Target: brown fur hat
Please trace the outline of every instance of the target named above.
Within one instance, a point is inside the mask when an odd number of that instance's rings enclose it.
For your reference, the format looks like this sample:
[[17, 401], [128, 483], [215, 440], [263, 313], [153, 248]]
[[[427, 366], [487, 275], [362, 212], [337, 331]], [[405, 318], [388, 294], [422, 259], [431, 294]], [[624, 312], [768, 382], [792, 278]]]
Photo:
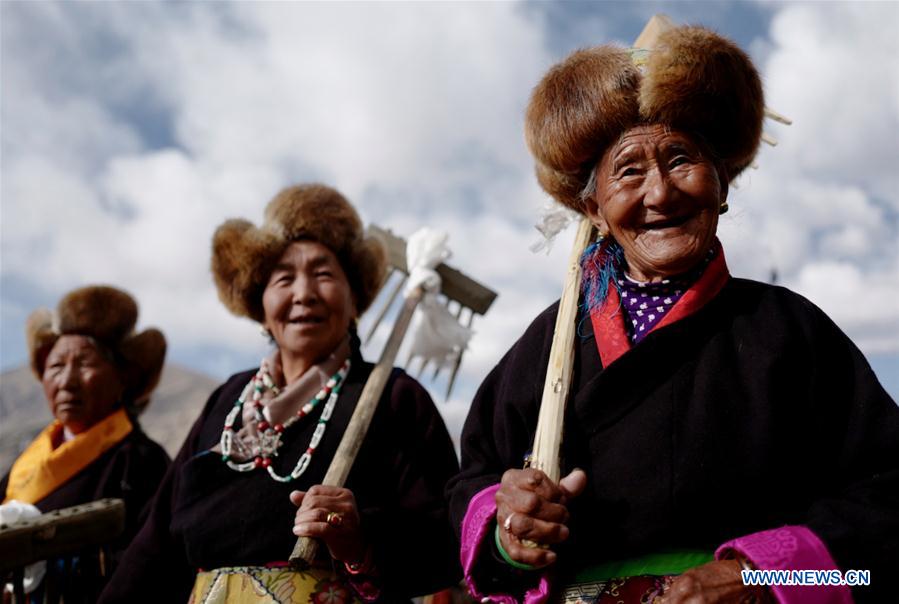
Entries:
[[132, 296], [122, 290], [109, 286], [95, 285], [80, 288], [67, 293], [59, 302], [55, 314], [48, 309], [38, 309], [29, 316], [26, 323], [26, 338], [30, 354], [31, 367], [38, 380], [42, 378], [47, 355], [61, 335], [82, 335], [91, 337], [113, 355], [125, 386], [124, 401], [141, 411], [149, 401], [149, 395], [159, 382], [166, 351], [166, 339], [159, 330], [151, 328], [137, 334], [134, 330], [138, 315], [138, 307]]
[[306, 184], [285, 188], [266, 206], [263, 225], [258, 228], [244, 219], [228, 220], [217, 229], [213, 237], [211, 268], [221, 301], [234, 314], [263, 322], [262, 294], [274, 265], [291, 242], [305, 239], [317, 241], [334, 252], [346, 274], [360, 315], [368, 308], [382, 284], [386, 273], [386, 251], [381, 241], [364, 233], [362, 222], [353, 206], [337, 191], [321, 184]]
[[628, 51], [614, 46], [601, 46], [577, 51], [552, 68], [535, 88], [526, 113], [526, 140], [536, 160], [536, 173], [541, 186], [559, 202], [579, 212], [583, 211], [579, 196], [587, 184], [590, 174], [607, 148], [631, 127], [641, 124], [661, 123], [697, 135], [708, 145], [731, 181], [752, 161], [760, 141], [764, 108], [763, 90], [759, 76], [749, 57], [732, 42], [702, 27], [679, 27], [663, 33], [655, 50], [651, 51], [643, 72], [634, 64]]

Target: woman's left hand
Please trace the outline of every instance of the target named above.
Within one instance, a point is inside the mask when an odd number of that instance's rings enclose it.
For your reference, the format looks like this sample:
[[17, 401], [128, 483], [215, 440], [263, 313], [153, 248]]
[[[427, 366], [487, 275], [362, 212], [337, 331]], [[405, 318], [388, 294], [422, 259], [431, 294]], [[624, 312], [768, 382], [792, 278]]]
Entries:
[[345, 488], [320, 485], [314, 485], [307, 491], [293, 491], [290, 495], [291, 502], [299, 507], [295, 517], [293, 533], [300, 537], [310, 537], [320, 539], [325, 543], [332, 557], [337, 560], [348, 563], [355, 563], [363, 561], [366, 551], [366, 547], [361, 529], [361, 523], [353, 493]]
[[679, 576], [666, 590], [660, 602], [662, 604], [701, 604], [705, 603], [738, 604], [758, 603], [769, 601], [766, 597], [766, 591], [762, 588], [743, 585], [740, 564], [734, 560], [721, 560], [711, 562], [691, 569]]

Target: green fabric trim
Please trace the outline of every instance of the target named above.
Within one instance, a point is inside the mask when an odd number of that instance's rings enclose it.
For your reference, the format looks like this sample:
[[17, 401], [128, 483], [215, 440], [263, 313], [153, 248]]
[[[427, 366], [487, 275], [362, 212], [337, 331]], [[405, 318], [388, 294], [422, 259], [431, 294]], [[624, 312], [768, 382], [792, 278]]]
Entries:
[[714, 559], [713, 553], [699, 550], [676, 550], [678, 551], [660, 552], [647, 555], [623, 560], [611, 561], [592, 566], [577, 573], [572, 582], [577, 583], [606, 580], [610, 579], [644, 575], [660, 576], [681, 574], [689, 569], [709, 562]]
[[505, 562], [514, 568], [521, 570], [527, 570], [525, 571], [536, 570], [534, 566], [516, 561], [510, 557], [510, 556], [503, 547], [501, 543], [499, 525], [497, 524], [494, 532], [495, 536], [495, 541], [497, 549]]

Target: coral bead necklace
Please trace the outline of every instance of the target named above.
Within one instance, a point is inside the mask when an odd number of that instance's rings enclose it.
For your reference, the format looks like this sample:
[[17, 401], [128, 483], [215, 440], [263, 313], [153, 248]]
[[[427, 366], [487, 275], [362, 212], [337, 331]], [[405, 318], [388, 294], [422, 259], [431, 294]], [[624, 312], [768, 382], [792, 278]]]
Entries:
[[[271, 377], [267, 361], [263, 360], [258, 371], [246, 386], [233, 407], [226, 417], [220, 441], [223, 461], [233, 470], [241, 472], [248, 472], [258, 468], [265, 468], [272, 479], [281, 482], [289, 482], [296, 479], [303, 474], [310, 464], [312, 457], [324, 434], [340, 393], [343, 382], [350, 369], [350, 359], [347, 359], [336, 373], [332, 376], [315, 396], [284, 423], [276, 423], [266, 420], [262, 398], [266, 390], [278, 395], [278, 390]], [[277, 456], [282, 437], [286, 430], [310, 413], [324, 400], [327, 400], [306, 451], [302, 454], [291, 472], [284, 476], [278, 474], [272, 466], [272, 457]], [[253, 406], [253, 415], [258, 435], [249, 445], [249, 451], [253, 459], [243, 462], [232, 461], [232, 451], [235, 444], [234, 422], [241, 413], [249, 397]]]

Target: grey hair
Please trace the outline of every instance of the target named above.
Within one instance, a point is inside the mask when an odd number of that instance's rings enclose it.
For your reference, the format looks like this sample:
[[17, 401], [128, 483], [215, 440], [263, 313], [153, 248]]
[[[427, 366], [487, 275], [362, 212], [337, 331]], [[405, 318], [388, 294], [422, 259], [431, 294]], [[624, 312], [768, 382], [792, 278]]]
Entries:
[[595, 165], [589, 172], [589, 176], [585, 185], [578, 195], [579, 201], [584, 204], [595, 196], [597, 185], [597, 179], [596, 174], [598, 169], [598, 165]]
[[[592, 160], [586, 164], [591, 166], [587, 181], [578, 195], [578, 200], [583, 204], [595, 196], [597, 188], [597, 172], [605, 154], [611, 153], [621, 142], [629, 130], [625, 130], [619, 134], [615, 141], [606, 148], [605, 153], [598, 158]], [[670, 133], [670, 126], [664, 125], [666, 133]]]

